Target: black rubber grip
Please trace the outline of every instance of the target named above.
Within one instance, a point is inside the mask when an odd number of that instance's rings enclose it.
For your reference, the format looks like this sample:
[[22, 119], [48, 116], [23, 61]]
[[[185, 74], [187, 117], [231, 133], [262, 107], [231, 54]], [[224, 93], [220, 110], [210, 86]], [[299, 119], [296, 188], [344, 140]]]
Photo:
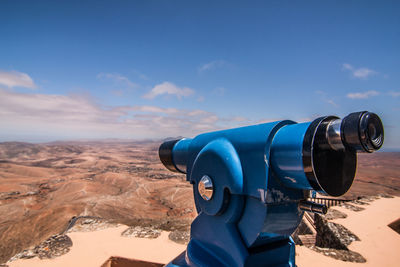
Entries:
[[173, 161], [173, 157], [172, 152], [175, 145], [181, 139], [175, 139], [177, 140], [173, 140], [167, 141], [161, 144], [159, 148], [159, 157], [164, 166], [169, 170], [174, 172], [178, 172], [181, 173], [176, 167]]
[[368, 111], [363, 111], [359, 112], [355, 112], [350, 114], [342, 119], [341, 130], [341, 135], [343, 144], [348, 148], [357, 151], [364, 151], [364, 148], [360, 140], [359, 129], [360, 121], [361, 117]]

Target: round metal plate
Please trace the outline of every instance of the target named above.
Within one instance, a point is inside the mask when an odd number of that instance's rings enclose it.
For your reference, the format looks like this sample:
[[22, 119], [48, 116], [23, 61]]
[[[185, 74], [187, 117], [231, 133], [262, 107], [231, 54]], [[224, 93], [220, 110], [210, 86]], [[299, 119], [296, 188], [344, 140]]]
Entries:
[[212, 198], [214, 190], [212, 181], [210, 177], [206, 175], [204, 175], [201, 179], [198, 184], [198, 190], [201, 196], [204, 200], [208, 201]]

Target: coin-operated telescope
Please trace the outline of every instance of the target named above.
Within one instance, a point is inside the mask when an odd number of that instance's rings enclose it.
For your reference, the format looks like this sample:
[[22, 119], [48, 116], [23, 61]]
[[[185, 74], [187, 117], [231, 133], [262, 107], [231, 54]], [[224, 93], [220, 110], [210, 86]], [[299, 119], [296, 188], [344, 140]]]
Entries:
[[191, 235], [187, 250], [166, 266], [295, 266], [295, 245], [290, 236], [298, 226], [305, 211], [326, 213], [327, 207], [307, 200], [311, 190], [336, 197], [344, 194], [351, 186], [355, 175], [357, 160], [356, 152], [372, 152], [379, 149], [383, 145], [384, 133], [382, 122], [376, 114], [364, 111], [351, 114], [342, 119], [334, 116], [321, 117], [311, 122], [301, 123], [286, 120], [251, 126], [202, 134], [192, 139], [183, 139], [164, 142], [160, 147], [159, 155], [162, 162], [169, 170], [188, 174], [186, 180], [193, 185], [194, 198], [198, 215], [191, 225]]

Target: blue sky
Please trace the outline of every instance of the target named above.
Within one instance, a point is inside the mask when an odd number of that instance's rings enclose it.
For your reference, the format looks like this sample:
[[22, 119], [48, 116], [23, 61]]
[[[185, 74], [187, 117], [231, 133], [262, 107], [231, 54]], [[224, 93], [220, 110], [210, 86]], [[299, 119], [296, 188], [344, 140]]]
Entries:
[[0, 1], [0, 141], [18, 140], [36, 142], [67, 139], [129, 138], [140, 139], [182, 135], [191, 136], [207, 131], [282, 119], [305, 121], [324, 115], [344, 116], [353, 111], [367, 110], [379, 113], [385, 125], [387, 149], [400, 149], [400, 5], [397, 1], [252, 1], [11, 1]]

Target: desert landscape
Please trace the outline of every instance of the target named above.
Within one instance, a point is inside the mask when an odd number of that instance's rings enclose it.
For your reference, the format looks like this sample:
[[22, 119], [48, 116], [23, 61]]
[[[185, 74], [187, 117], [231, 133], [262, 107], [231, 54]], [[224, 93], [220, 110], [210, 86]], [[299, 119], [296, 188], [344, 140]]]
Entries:
[[[0, 263], [5, 263], [13, 256], [30, 258], [28, 249], [38, 245], [49, 238], [69, 244], [64, 234], [68, 232], [72, 235], [81, 228], [87, 231], [93, 230], [114, 229], [121, 226], [130, 227], [129, 234], [138, 237], [156, 238], [160, 235], [165, 238], [165, 231], [169, 231], [169, 239], [176, 241], [176, 251], [184, 248], [183, 244], [187, 241], [189, 225], [196, 215], [193, 201], [191, 185], [185, 181], [185, 175], [172, 173], [163, 167], [158, 158], [158, 148], [161, 141], [134, 142], [109, 140], [94, 142], [62, 142], [43, 144], [35, 144], [15, 142], [0, 143]], [[372, 154], [360, 154], [357, 175], [352, 188], [342, 199], [355, 200], [361, 197], [376, 196], [400, 196], [400, 153], [391, 153], [380, 152]], [[48, 255], [45, 250], [36, 249], [38, 258], [52, 258], [58, 255]], [[58, 253], [62, 255], [70, 250]], [[395, 214], [396, 219], [400, 214]]]
[[158, 158], [158, 147], [160, 142], [131, 142], [127, 143], [108, 142], [85, 143], [32, 144], [24, 143], [0, 143], [0, 263], [5, 262], [13, 255], [28, 247], [39, 243], [52, 235], [64, 231], [73, 216], [86, 215], [95, 216], [109, 221], [131, 225], [151, 225], [157, 228], [171, 231], [178, 230], [186, 230], [195, 215], [191, 186], [184, 180], [186, 176], [172, 173], [163, 167]]

